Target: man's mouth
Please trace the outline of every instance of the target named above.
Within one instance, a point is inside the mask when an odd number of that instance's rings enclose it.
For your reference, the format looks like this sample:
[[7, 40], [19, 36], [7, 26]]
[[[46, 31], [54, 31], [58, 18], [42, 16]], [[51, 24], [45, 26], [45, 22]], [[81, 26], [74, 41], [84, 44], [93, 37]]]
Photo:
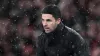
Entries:
[[45, 30], [49, 30], [49, 28], [44, 28]]
[[46, 28], [44, 29], [48, 29], [50, 28]]

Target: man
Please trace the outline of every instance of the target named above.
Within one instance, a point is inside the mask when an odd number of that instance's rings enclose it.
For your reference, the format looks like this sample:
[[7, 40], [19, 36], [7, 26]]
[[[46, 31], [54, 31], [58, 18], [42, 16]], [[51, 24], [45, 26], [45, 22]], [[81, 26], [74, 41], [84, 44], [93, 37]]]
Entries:
[[61, 14], [59, 8], [55, 5], [49, 5], [43, 9], [41, 15], [43, 28], [44, 30], [43, 32], [38, 38], [37, 54], [37, 56], [89, 56], [88, 47], [85, 42], [85, 41], [77, 32], [70, 28], [64, 25], [61, 21]]

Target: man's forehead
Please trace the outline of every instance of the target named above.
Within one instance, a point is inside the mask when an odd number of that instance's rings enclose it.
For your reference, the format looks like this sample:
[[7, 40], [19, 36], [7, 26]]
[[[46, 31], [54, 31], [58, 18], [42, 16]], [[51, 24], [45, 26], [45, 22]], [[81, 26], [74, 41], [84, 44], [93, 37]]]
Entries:
[[42, 18], [46, 18], [51, 17], [51, 18], [54, 17], [50, 14], [42, 14]]

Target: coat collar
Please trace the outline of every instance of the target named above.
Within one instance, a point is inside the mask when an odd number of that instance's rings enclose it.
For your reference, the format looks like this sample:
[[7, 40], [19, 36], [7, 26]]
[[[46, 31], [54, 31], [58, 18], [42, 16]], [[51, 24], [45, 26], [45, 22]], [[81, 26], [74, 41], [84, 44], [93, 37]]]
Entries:
[[61, 33], [64, 27], [64, 25], [61, 21], [60, 25], [59, 23], [57, 27], [53, 32], [48, 33], [44, 33], [49, 36], [54, 35], [62, 34]]

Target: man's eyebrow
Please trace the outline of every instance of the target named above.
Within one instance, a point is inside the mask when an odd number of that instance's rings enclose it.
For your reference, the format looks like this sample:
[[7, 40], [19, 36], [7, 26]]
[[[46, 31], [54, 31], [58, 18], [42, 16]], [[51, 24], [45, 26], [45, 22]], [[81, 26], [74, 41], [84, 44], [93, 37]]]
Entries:
[[[46, 19], [46, 21], [51, 21], [51, 19]], [[40, 20], [45, 20], [43, 18]]]

